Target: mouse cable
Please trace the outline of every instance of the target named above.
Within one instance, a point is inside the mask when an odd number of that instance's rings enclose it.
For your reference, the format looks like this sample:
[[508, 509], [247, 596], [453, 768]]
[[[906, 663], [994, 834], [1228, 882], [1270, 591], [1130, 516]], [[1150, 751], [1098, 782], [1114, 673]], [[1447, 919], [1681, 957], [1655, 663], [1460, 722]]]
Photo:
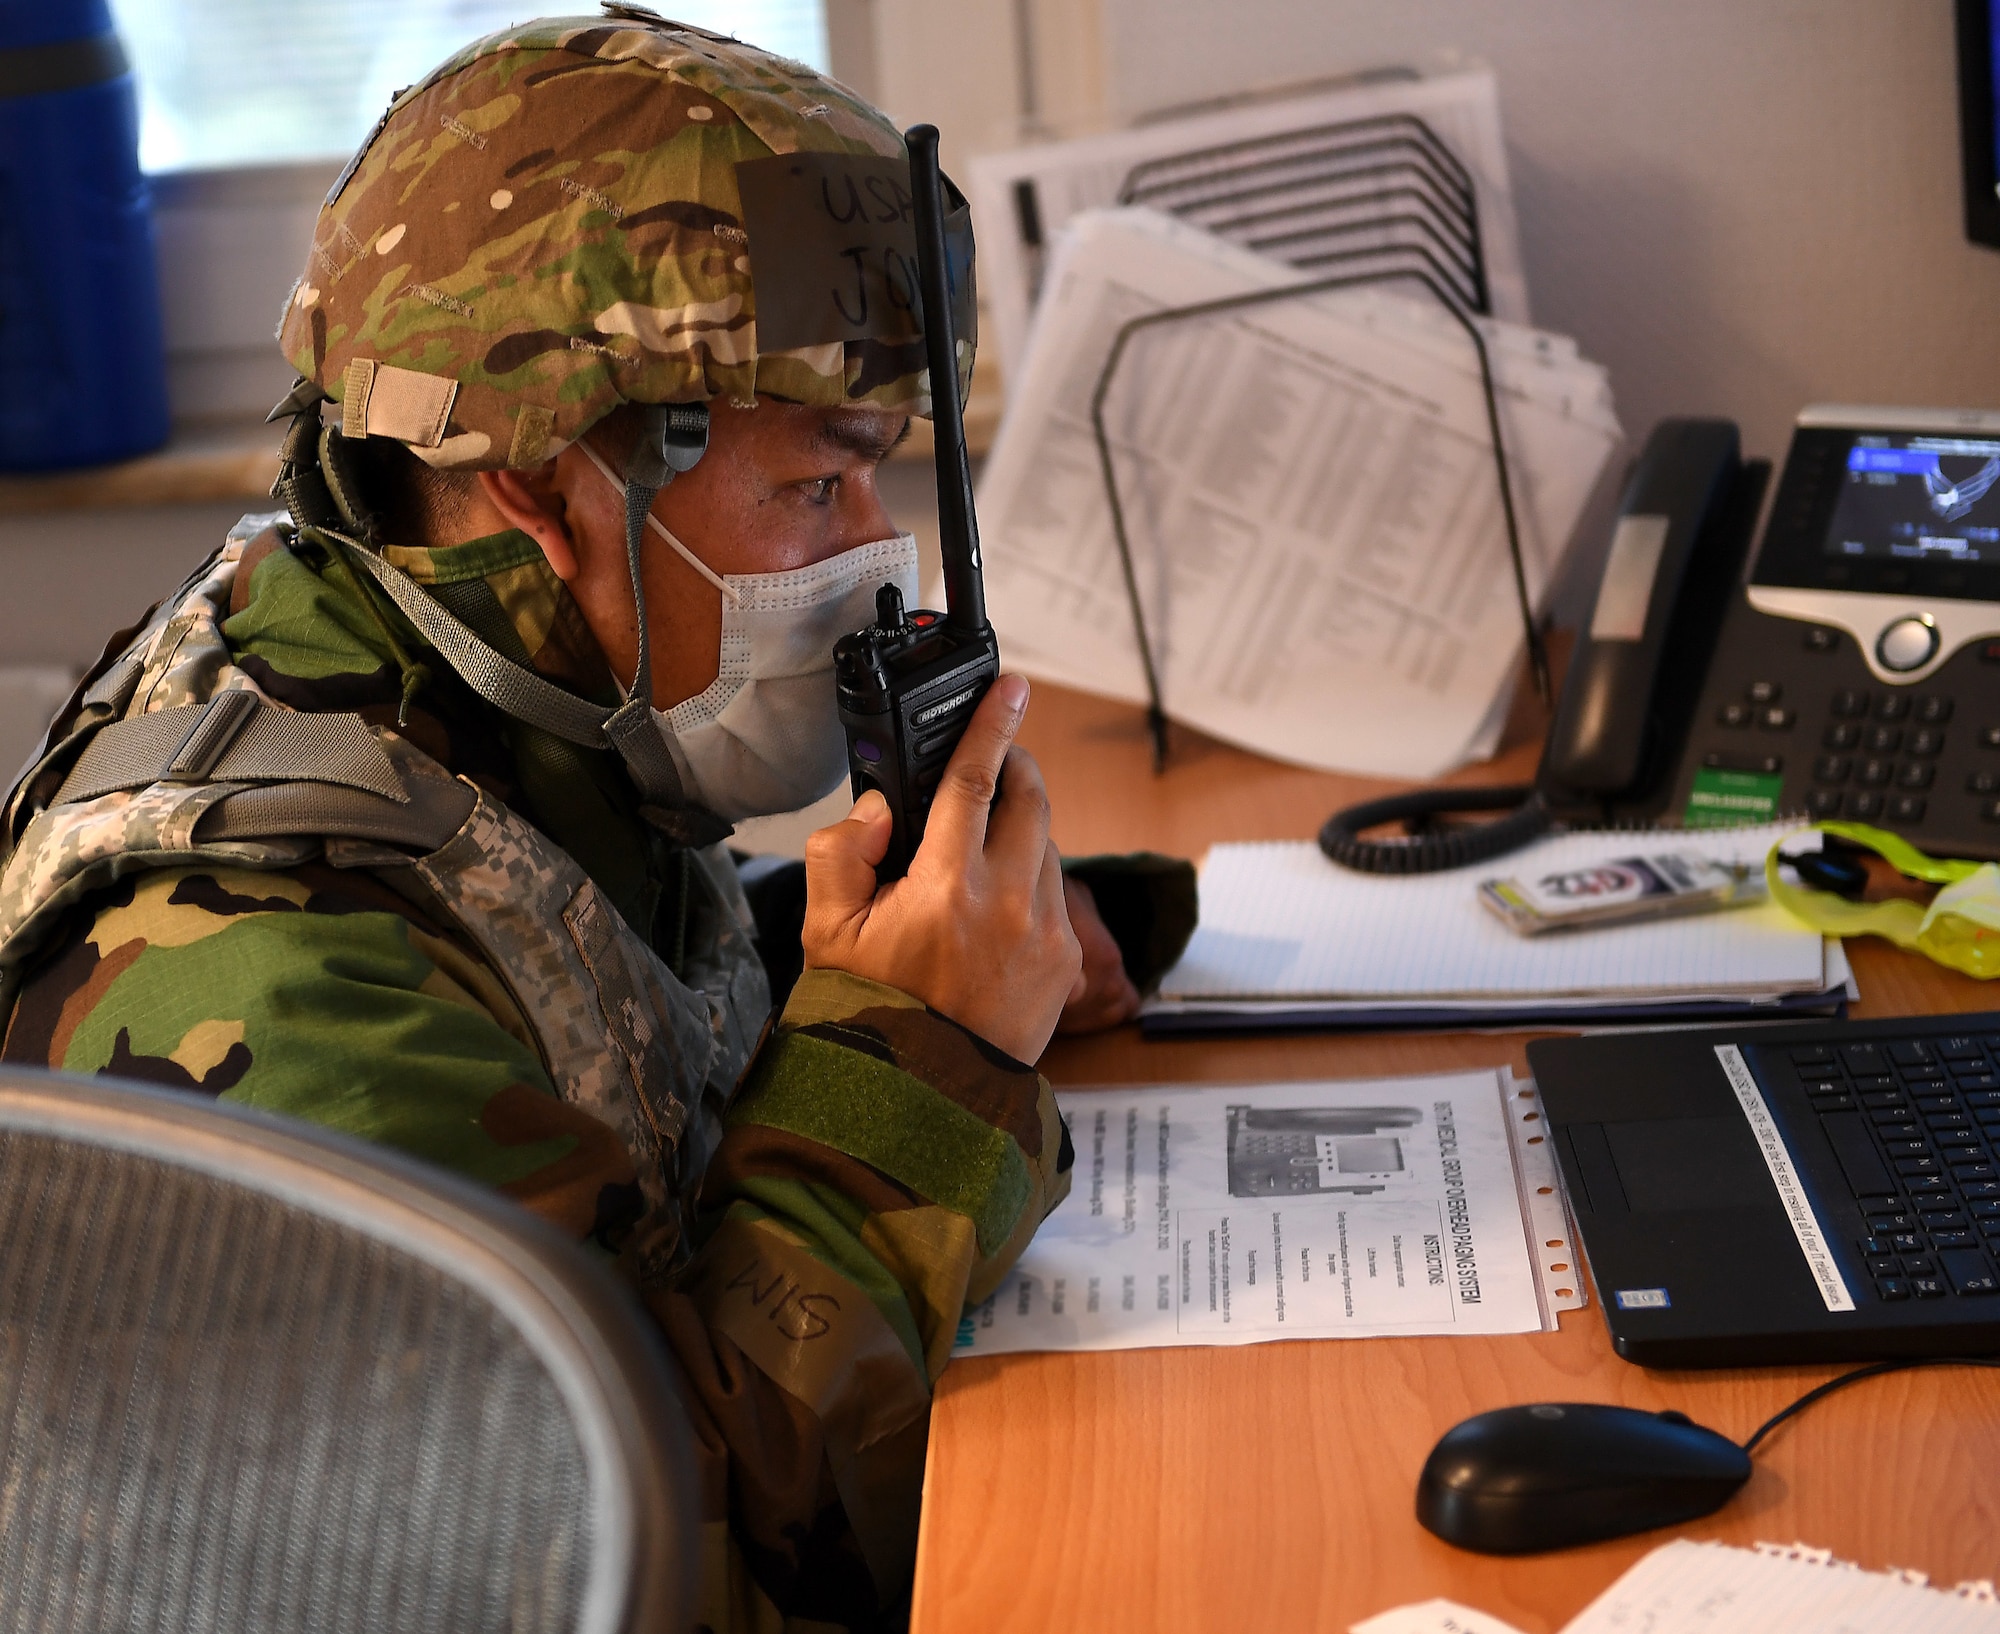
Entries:
[[1944, 1366], [1963, 1366], [2000, 1368], [2000, 1357], [1930, 1357], [1891, 1360], [1867, 1365], [1828, 1381], [1808, 1392], [1777, 1413], [1754, 1432], [1742, 1445], [1746, 1455], [1752, 1453], [1763, 1440], [1782, 1424], [1826, 1396], [1845, 1387], [1883, 1374], [1923, 1367]]

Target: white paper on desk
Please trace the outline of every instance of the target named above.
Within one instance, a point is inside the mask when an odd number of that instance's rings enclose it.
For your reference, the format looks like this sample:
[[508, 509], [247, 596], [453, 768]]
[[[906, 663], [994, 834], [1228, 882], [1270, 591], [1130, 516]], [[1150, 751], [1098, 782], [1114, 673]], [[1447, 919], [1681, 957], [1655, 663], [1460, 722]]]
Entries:
[[1760, 1545], [1752, 1551], [1682, 1539], [1653, 1550], [1564, 1628], [1563, 1634], [1764, 1634], [1793, 1630], [1824, 1634], [2000, 1634], [2000, 1606], [1993, 1602], [1991, 1584], [1968, 1586], [1969, 1593], [1939, 1591], [1896, 1575], [1864, 1571], [1829, 1559], [1823, 1551]]
[[1513, 1626], [1497, 1618], [1448, 1599], [1437, 1598], [1395, 1608], [1350, 1626], [1349, 1634], [1520, 1634]]
[[[1830, 965], [1827, 941], [1771, 903], [1653, 922], [1598, 927], [1533, 938], [1517, 937], [1477, 902], [1482, 879], [1577, 868], [1663, 842], [1670, 836], [1657, 832], [1571, 832], [1475, 865], [1418, 876], [1373, 876], [1339, 868], [1309, 842], [1266, 842], [1212, 846], [1201, 871], [1199, 925], [1181, 960], [1161, 981], [1158, 998], [1165, 1003], [1295, 1003], [1302, 999], [1367, 1002], [1471, 1000], [1536, 1004], [1555, 998], [1737, 998], [1824, 991], [1845, 976], [1844, 962]], [[1799, 825], [1783, 823], [1671, 834], [1673, 846], [1724, 861], [1760, 864], [1772, 845]]]
[[[1522, 631], [1476, 354], [1452, 319], [1405, 295], [1369, 290], [1274, 304], [1149, 332], [1129, 348], [1106, 407], [1137, 583], [1167, 713], [1222, 738], [1300, 764], [1387, 776], [1433, 777], [1487, 747], [1521, 658]], [[1029, 359], [979, 487], [989, 609], [1008, 663], [1038, 677], [1135, 702], [1147, 698], [1144, 674], [1089, 413], [1092, 392], [1120, 323], [1139, 313], [1298, 281], [1290, 269], [1147, 209], [1079, 215], [1060, 246]], [[1486, 322], [1530, 598], [1539, 606], [1621, 434], [1604, 374], [1554, 337]]]
[[1482, 67], [1421, 78], [1399, 78], [1262, 101], [1227, 110], [1161, 120], [1136, 129], [980, 156], [970, 164], [968, 186], [980, 248], [980, 290], [1012, 402], [1036, 301], [1045, 281], [1040, 252], [1022, 240], [1015, 190], [1022, 182], [1032, 186], [1045, 243], [1082, 210], [1113, 205], [1135, 165], [1240, 141], [1398, 113], [1416, 114], [1453, 150], [1472, 176], [1492, 313], [1525, 325], [1529, 310], [1494, 76]]
[[[1007, 1281], [960, 1322], [957, 1354], [1244, 1344], [1286, 1339], [1535, 1331], [1555, 1320], [1543, 1308], [1508, 1128], [1506, 1097], [1514, 1087], [1502, 1071], [1385, 1080], [1058, 1092], [1077, 1151], [1071, 1194], [1044, 1223]], [[1231, 1109], [1238, 1119], [1232, 1162]]]

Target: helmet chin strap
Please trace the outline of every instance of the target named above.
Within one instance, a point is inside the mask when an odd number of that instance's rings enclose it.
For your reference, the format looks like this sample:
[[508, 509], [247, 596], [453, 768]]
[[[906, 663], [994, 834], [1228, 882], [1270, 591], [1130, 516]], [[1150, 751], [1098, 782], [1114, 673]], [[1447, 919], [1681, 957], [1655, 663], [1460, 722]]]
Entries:
[[635, 668], [627, 701], [605, 720], [603, 730], [620, 754], [645, 804], [667, 814], [691, 809], [677, 769], [652, 716], [652, 673], [650, 633], [642, 569], [642, 548], [650, 512], [660, 490], [699, 461], [707, 446], [709, 415], [705, 404], [648, 406], [640, 415], [641, 429], [625, 474], [627, 556], [637, 620]]
[[345, 562], [366, 572], [472, 691], [508, 715], [583, 747], [616, 750], [641, 798], [641, 816], [677, 843], [700, 848], [727, 837], [733, 826], [688, 797], [671, 754], [652, 719], [650, 638], [641, 568], [641, 545], [653, 501], [674, 476], [695, 466], [707, 447], [708, 413], [704, 403], [642, 408], [641, 431], [627, 483], [626, 542], [638, 624], [637, 664], [629, 697], [615, 712], [589, 703], [496, 651], [420, 586], [385, 561], [371, 539], [364, 539], [339, 466], [338, 437], [321, 433], [319, 406], [325, 395], [301, 384], [273, 414], [294, 416], [274, 496], [283, 499], [302, 531], [328, 543]]

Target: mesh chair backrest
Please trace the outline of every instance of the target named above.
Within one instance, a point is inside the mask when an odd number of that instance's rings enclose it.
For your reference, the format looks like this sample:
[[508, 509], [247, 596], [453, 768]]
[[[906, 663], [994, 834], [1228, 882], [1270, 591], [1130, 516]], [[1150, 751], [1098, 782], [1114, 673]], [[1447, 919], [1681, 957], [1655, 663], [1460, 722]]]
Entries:
[[366, 1232], [278, 1188], [41, 1129], [8, 1128], [0, 1115], [0, 1630], [389, 1634], [495, 1630], [526, 1634], [601, 1627], [606, 1594], [592, 1594], [594, 1524], [592, 1455], [566, 1392], [505, 1302], [388, 1234]]

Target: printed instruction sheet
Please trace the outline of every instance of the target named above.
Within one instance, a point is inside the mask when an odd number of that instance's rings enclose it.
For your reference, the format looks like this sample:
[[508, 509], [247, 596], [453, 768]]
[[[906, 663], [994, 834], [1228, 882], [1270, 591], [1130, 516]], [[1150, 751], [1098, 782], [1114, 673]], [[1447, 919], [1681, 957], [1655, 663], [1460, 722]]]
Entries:
[[[1523, 1332], [1554, 1325], [1554, 1309], [1581, 1303], [1551, 1159], [1540, 1140], [1532, 1088], [1497, 1070], [1386, 1080], [1060, 1092], [1077, 1152], [1072, 1189], [1004, 1283], [960, 1322], [959, 1355], [1255, 1343], [1278, 1339]], [[1538, 1283], [1537, 1266], [1560, 1266], [1546, 1295]]]

